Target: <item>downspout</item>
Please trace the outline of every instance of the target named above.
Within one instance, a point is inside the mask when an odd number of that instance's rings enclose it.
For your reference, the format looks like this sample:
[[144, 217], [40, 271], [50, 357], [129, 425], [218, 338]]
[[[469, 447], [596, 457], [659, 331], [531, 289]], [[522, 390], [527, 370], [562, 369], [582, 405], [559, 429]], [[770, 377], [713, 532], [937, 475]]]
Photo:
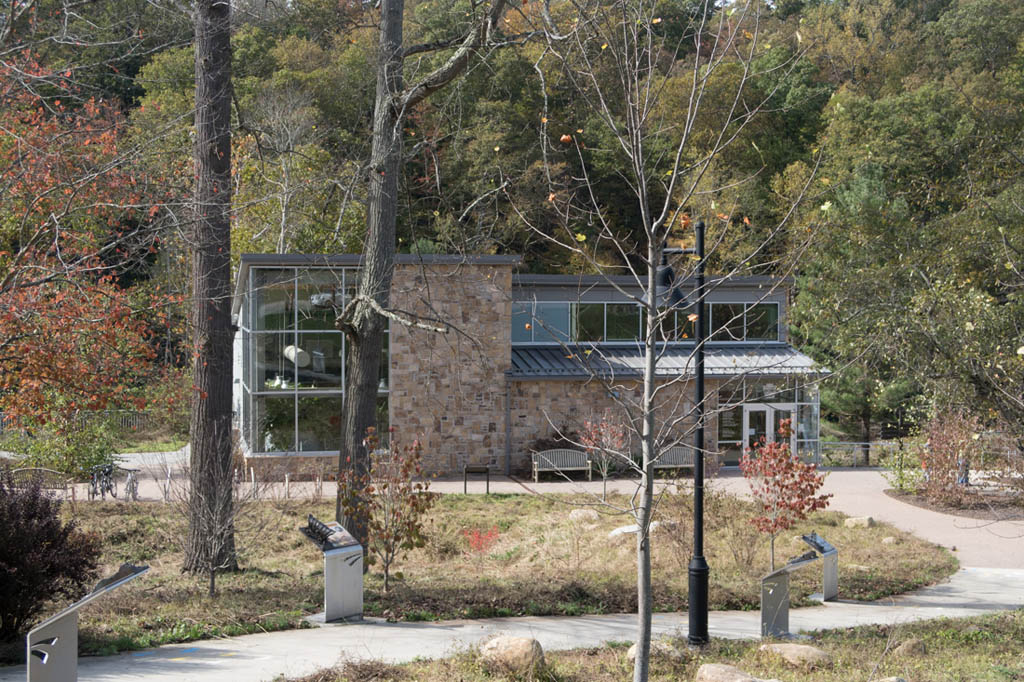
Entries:
[[511, 370], [504, 371], [505, 383], [505, 463], [504, 472], [505, 476], [511, 476], [511, 374]]

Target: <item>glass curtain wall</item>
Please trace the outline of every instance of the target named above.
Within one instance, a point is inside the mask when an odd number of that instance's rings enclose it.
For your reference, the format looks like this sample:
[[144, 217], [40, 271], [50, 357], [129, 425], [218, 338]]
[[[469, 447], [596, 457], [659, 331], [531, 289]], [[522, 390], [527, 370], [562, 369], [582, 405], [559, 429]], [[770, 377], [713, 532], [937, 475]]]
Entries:
[[[249, 271], [248, 290], [243, 300], [240, 326], [243, 342], [242, 428], [247, 448], [251, 454], [336, 453], [341, 447], [341, 422], [345, 377], [346, 343], [344, 336], [334, 325], [336, 310], [341, 309], [354, 292], [358, 271], [353, 269], [251, 267]], [[378, 414], [387, 415], [389, 336], [386, 332], [378, 398]]]

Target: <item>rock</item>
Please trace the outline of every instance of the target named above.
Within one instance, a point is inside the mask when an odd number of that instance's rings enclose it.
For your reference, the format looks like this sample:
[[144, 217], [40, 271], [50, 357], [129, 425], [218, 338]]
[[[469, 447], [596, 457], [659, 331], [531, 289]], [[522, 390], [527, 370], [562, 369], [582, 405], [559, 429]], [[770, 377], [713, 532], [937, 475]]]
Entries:
[[788, 663], [796, 667], [811, 668], [822, 666], [829, 666], [833, 663], [830, 654], [814, 646], [788, 643], [763, 644], [758, 650], [782, 657]]
[[903, 678], [894, 676], [890, 676], [892, 677], [880, 678], [874, 682], [908, 682]]
[[724, 664], [709, 663], [701, 665], [694, 678], [695, 682], [780, 682], [777, 680], [769, 680], [756, 678], [733, 666]]
[[874, 526], [875, 522], [873, 518], [869, 516], [863, 517], [851, 517], [846, 519], [844, 523], [845, 527], [850, 528], [857, 528], [861, 527], [865, 528]]
[[536, 671], [544, 667], [544, 657], [542, 648], [538, 641], [532, 638], [499, 635], [486, 640], [480, 647], [479, 651], [481, 659], [486, 662], [500, 667], [506, 670], [519, 673]]
[[[629, 525], [616, 528], [609, 532], [608, 537], [613, 538], [619, 537], [628, 534], [633, 534], [639, 532], [639, 526], [635, 524], [631, 524]], [[656, 530], [661, 526], [661, 522], [657, 521], [653, 521], [650, 525], [650, 529], [652, 532]]]
[[893, 536], [888, 536], [883, 538], [881, 542], [886, 545], [891, 545], [898, 544], [899, 540]]
[[574, 509], [569, 514], [569, 520], [576, 522], [595, 522], [599, 520], [599, 515], [597, 511], [593, 509], [585, 509]]
[[[685, 661], [689, 659], [690, 653], [688, 649], [681, 649], [674, 646], [670, 640], [662, 639], [658, 639], [651, 642], [651, 658], [660, 658], [678, 661]], [[627, 659], [632, 663], [636, 657], [637, 644], [635, 643], [627, 650]]]
[[865, 572], [871, 572], [871, 568], [867, 566], [855, 564], [845, 564], [844, 569], [852, 571]]
[[895, 658], [920, 657], [926, 655], [926, 647], [922, 639], [912, 638], [904, 641], [892, 652]]

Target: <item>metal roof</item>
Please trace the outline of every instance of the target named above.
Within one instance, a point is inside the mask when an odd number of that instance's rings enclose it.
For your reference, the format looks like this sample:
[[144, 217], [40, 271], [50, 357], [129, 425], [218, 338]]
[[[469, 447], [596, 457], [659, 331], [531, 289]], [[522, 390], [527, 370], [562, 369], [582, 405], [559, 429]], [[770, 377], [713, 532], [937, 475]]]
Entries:
[[[511, 377], [515, 379], [588, 378], [597, 375], [604, 377], [642, 377], [645, 355], [643, 347], [638, 345], [608, 346], [589, 345], [565, 347], [548, 345], [544, 346], [513, 346], [511, 355], [512, 363]], [[705, 353], [705, 372], [707, 376], [731, 376], [745, 374], [768, 376], [795, 374], [829, 374], [809, 357], [786, 344], [779, 344], [733, 345], [722, 347], [709, 346]], [[660, 350], [656, 366], [656, 376], [667, 378], [693, 373], [695, 361], [693, 344], [668, 347]]]

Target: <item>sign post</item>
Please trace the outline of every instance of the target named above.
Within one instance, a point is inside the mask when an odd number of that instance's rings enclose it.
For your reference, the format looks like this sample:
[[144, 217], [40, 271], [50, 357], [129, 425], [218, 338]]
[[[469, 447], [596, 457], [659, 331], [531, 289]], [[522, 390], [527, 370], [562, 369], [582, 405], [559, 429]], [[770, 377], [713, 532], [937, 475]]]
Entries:
[[307, 526], [299, 528], [303, 533], [320, 548], [324, 556], [324, 592], [325, 622], [346, 619], [361, 619], [363, 610], [363, 548], [355, 538], [337, 522], [324, 523], [310, 514], [307, 518]]
[[29, 682], [74, 682], [77, 678], [78, 640], [78, 611], [93, 600], [118, 588], [148, 571], [149, 566], [134, 566], [125, 562], [114, 575], [100, 581], [86, 596], [32, 629], [26, 637], [27, 655], [27, 678]]

